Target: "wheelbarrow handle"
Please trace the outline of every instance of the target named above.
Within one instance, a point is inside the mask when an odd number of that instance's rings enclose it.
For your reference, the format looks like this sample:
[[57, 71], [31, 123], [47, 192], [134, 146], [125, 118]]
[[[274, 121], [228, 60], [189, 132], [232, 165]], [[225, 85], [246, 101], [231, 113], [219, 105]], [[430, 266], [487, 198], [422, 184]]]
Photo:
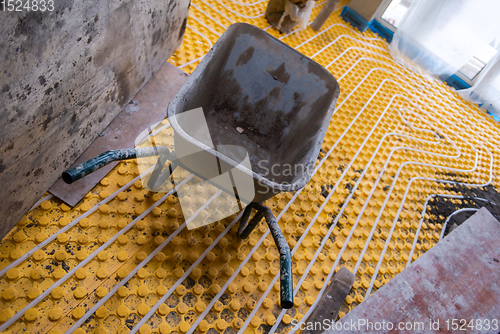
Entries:
[[291, 253], [288, 245], [275, 217], [270, 208], [267, 207], [259, 203], [254, 202], [252, 207], [263, 213], [278, 250], [280, 254], [280, 295], [281, 307], [285, 309], [289, 309], [293, 307], [293, 285]]
[[107, 151], [75, 167], [63, 172], [62, 178], [66, 183], [70, 184], [87, 175], [105, 166], [114, 161], [123, 160], [161, 155], [162, 156], [170, 156], [170, 151], [167, 147], [157, 146], [155, 147], [131, 148], [112, 150]]

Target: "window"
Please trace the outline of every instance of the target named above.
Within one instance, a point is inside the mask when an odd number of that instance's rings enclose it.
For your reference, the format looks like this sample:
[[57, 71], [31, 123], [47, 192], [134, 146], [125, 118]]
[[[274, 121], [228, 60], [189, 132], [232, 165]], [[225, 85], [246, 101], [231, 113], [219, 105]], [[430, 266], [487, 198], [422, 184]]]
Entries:
[[470, 59], [462, 68], [460, 68], [457, 74], [462, 80], [473, 82], [479, 73], [486, 65], [495, 55], [497, 51], [493, 46], [488, 45], [482, 49], [478, 50], [475, 56]]
[[387, 7], [381, 16], [381, 18], [391, 25], [396, 29], [398, 25], [401, 20], [402, 20], [411, 4], [411, 0], [394, 0], [389, 3]]

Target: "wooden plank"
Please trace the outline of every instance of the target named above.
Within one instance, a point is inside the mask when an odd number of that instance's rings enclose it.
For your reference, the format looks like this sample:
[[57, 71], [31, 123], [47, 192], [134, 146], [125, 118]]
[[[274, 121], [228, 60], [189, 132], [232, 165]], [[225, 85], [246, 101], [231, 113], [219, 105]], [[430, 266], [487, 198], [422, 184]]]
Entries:
[[[341, 319], [338, 326], [344, 326], [342, 333], [492, 333], [497, 334], [500, 330], [500, 264], [500, 223], [485, 209], [480, 210], [402, 272]], [[460, 327], [460, 319], [464, 319], [467, 324], [472, 320], [477, 324], [477, 319], [488, 319], [491, 324], [490, 329], [464, 327], [465, 331], [454, 328], [453, 319], [457, 319]], [[411, 323], [412, 329], [399, 329], [400, 323], [404, 326]], [[384, 322], [386, 325], [385, 329], [374, 327]], [[334, 330], [329, 330], [324, 333], [339, 333]], [[393, 324], [393, 329], [389, 330], [389, 323]], [[492, 320], [496, 321], [497, 327], [493, 326]], [[352, 328], [352, 323], [359, 326]], [[415, 326], [424, 327], [417, 330]], [[365, 323], [361, 328], [359, 323]], [[368, 323], [374, 324], [370, 328]]]
[[[306, 321], [314, 323], [319, 323], [323, 324], [325, 320], [329, 321], [338, 317], [341, 308], [344, 304], [345, 300], [351, 289], [355, 281], [355, 275], [345, 267], [341, 267], [337, 273], [332, 277], [331, 282], [321, 300], [319, 304]], [[315, 329], [306, 329], [301, 333], [306, 334], [318, 334], [323, 331], [319, 327]]]
[[182, 41], [188, 9], [189, 0], [152, 1], [134, 0], [72, 1], [54, 1], [54, 10], [39, 11], [3, 12], [0, 24], [0, 56], [3, 65], [0, 81], [0, 182], [2, 189], [0, 237], [6, 234], [22, 216], [81, 154], [118, 114], [121, 109], [164, 63]]
[[340, 0], [328, 0], [324, 7], [323, 7], [321, 11], [312, 23], [311, 28], [317, 31], [319, 31], [324, 23], [335, 9], [338, 5], [340, 2]]

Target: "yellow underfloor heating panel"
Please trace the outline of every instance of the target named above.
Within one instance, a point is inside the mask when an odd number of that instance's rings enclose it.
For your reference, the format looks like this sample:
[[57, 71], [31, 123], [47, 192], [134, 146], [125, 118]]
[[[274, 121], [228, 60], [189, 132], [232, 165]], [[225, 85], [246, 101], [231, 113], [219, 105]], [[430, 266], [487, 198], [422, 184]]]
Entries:
[[[341, 7], [327, 20], [319, 33], [310, 29], [285, 35], [270, 27], [264, 16], [266, 0], [194, 0], [191, 5], [184, 44], [168, 61], [190, 74], [230, 23], [248, 22], [261, 28], [327, 68], [339, 81], [341, 93], [317, 163], [315, 174], [306, 187], [294, 193], [283, 193], [266, 202], [276, 216], [292, 251], [295, 297], [295, 307], [284, 312], [279, 305], [279, 254], [264, 222], [245, 241], [237, 237], [237, 217], [233, 216], [201, 228], [187, 230], [175, 192], [151, 193], [143, 188], [137, 161], [120, 162], [74, 209], [49, 196], [23, 218], [0, 243], [0, 327], [3, 333], [225, 333], [294, 333], [293, 320], [306, 319], [318, 301], [331, 277], [343, 265], [357, 274], [355, 284], [340, 313], [341, 318], [438, 242], [447, 216], [433, 213], [431, 206], [438, 198], [458, 207], [471, 204], [466, 195], [496, 194], [499, 186], [499, 125], [482, 110], [460, 98], [454, 90], [442, 83], [424, 78], [402, 67], [392, 60], [386, 42], [370, 31], [359, 33], [340, 18]], [[155, 140], [163, 145], [172, 145], [171, 130], [166, 119], [158, 127]], [[205, 197], [210, 190], [193, 188], [192, 200]], [[319, 13], [325, 1], [317, 1], [311, 18]]]

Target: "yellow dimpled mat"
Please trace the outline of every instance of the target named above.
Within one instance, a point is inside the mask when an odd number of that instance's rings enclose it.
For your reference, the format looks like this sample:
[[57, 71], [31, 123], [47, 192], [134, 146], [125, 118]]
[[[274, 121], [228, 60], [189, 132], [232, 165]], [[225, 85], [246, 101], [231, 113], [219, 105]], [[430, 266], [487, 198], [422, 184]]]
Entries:
[[[306, 187], [294, 193], [282, 193], [265, 202], [273, 211], [292, 251], [295, 303], [291, 310], [281, 310], [279, 303], [279, 253], [265, 223], [261, 222], [247, 240], [239, 240], [236, 215], [194, 230], [187, 230], [175, 191], [152, 193], [143, 188], [141, 178], [145, 172], [134, 160], [119, 163], [74, 209], [47, 194], [0, 243], [0, 328], [5, 333], [275, 333], [294, 333], [293, 321], [307, 318], [319, 301], [332, 275], [343, 265], [356, 274], [356, 280], [339, 315], [343, 316], [437, 243], [454, 213], [465, 208], [472, 212], [484, 202], [493, 205], [498, 190], [499, 125], [480, 108], [463, 100], [450, 87], [407, 70], [392, 59], [385, 41], [370, 31], [361, 33], [342, 20], [339, 7], [318, 32], [310, 29], [285, 35], [270, 27], [264, 15], [267, 2], [263, 0], [193, 0], [183, 45], [168, 61], [190, 74], [228, 26], [236, 22], [246, 22], [258, 26], [327, 68], [339, 82], [341, 93], [312, 178]], [[165, 119], [155, 131], [156, 141], [164, 145], [172, 145], [171, 128]], [[213, 190], [195, 188], [192, 197], [210, 198]], [[313, 20], [326, 1], [317, 1], [313, 10]]]

